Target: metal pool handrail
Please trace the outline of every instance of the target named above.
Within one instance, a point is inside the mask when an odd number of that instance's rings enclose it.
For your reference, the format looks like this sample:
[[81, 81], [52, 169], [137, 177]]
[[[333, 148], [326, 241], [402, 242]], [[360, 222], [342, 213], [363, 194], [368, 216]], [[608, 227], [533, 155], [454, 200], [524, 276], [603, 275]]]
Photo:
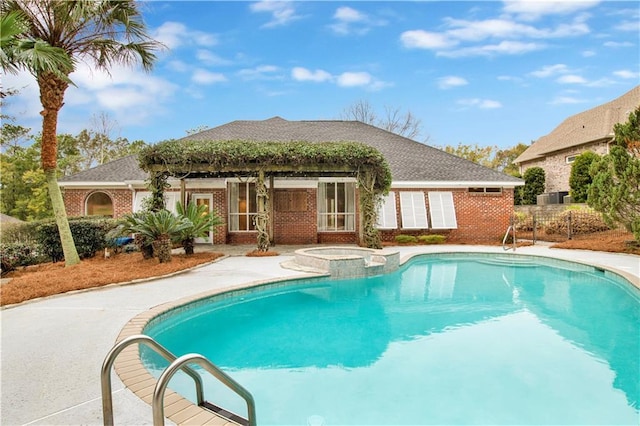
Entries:
[[[145, 335], [135, 335], [124, 339], [116, 344], [108, 353], [103, 363], [101, 371], [101, 383], [103, 414], [103, 424], [106, 426], [113, 426], [114, 423], [111, 378], [111, 370], [116, 357], [127, 347], [132, 344], [145, 344], [168, 361], [173, 363], [178, 358], [150, 337]], [[183, 366], [182, 370], [194, 379], [196, 390], [196, 396], [198, 405], [202, 405], [204, 401], [202, 380], [199, 374], [187, 366]]]
[[[512, 249], [515, 251], [517, 246], [515, 228], [512, 224], [507, 229], [507, 230], [503, 239], [502, 244], [503, 250], [508, 251], [506, 250]], [[512, 233], [513, 247], [507, 247], [506, 242], [507, 239], [511, 230]]]
[[166, 368], [159, 378], [154, 390], [152, 402], [152, 409], [154, 426], [164, 425], [164, 393], [169, 382], [175, 373], [180, 370], [187, 368], [187, 363], [193, 363], [198, 364], [233, 391], [244, 399], [247, 404], [248, 420], [248, 426], [257, 426], [256, 420], [255, 403], [250, 392], [204, 357], [198, 354], [186, 354], [173, 361], [170, 366]]

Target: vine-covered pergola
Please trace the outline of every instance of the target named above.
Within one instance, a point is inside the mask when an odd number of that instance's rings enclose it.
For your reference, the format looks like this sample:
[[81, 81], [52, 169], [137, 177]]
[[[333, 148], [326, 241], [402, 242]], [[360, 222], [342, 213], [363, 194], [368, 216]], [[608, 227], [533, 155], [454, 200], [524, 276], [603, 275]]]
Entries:
[[355, 177], [358, 186], [360, 211], [360, 240], [363, 245], [372, 248], [381, 248], [381, 240], [376, 226], [378, 205], [391, 186], [391, 174], [389, 166], [380, 152], [365, 144], [353, 142], [263, 142], [240, 140], [227, 141], [169, 140], [145, 148], [139, 155], [140, 168], [150, 173], [150, 189], [152, 193], [152, 208], [156, 210], [164, 208], [164, 191], [168, 186], [168, 178], [202, 178], [251, 177], [255, 178], [258, 211], [256, 217], [257, 240], [258, 250], [267, 251], [270, 245], [268, 228], [270, 221], [268, 205], [268, 193], [265, 180], [280, 177]]

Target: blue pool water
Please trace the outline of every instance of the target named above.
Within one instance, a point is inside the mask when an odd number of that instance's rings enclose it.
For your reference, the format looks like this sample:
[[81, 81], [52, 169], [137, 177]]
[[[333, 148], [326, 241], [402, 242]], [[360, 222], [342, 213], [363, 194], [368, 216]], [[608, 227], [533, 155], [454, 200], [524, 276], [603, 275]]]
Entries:
[[[144, 331], [176, 354], [201, 353], [246, 387], [256, 399], [258, 424], [272, 424], [638, 424], [640, 401], [640, 292], [615, 275], [588, 266], [524, 256], [463, 254], [455, 255], [422, 255], [391, 274], [364, 279], [288, 281], [207, 299], [175, 310], [153, 320]], [[205, 398], [245, 416], [245, 403], [205, 374]], [[193, 383], [189, 377], [177, 375], [169, 386], [194, 401]], [[143, 362], [157, 377], [166, 366], [159, 358], [142, 349]]]

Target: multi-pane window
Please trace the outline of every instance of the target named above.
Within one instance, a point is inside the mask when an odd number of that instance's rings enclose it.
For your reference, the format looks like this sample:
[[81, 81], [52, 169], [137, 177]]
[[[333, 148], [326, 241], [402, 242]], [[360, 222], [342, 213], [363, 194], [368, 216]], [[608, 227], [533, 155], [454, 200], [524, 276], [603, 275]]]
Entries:
[[255, 218], [257, 211], [257, 203], [255, 183], [247, 182], [234, 182], [229, 184], [229, 231], [250, 231], [255, 230]]
[[355, 184], [348, 182], [320, 182], [318, 185], [318, 231], [355, 231]]

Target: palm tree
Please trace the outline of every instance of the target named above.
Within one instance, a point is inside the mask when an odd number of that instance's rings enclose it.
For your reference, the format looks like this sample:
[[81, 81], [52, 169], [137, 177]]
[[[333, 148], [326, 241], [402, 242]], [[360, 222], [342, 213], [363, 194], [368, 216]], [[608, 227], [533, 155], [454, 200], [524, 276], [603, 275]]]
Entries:
[[71, 67], [61, 65], [53, 68], [40, 62], [13, 61], [11, 65], [30, 72], [35, 76], [40, 90], [40, 98], [43, 108], [41, 161], [60, 234], [66, 265], [72, 265], [80, 262], [68, 224], [63, 199], [57, 181], [57, 128], [58, 114], [64, 103], [64, 94], [70, 83], [69, 77], [78, 61], [89, 61], [98, 69], [108, 70], [114, 64], [134, 65], [140, 63], [145, 71], [149, 71], [156, 59], [154, 52], [164, 46], [149, 36], [135, 1], [129, 0], [3, 0], [1, 8], [3, 16], [13, 13], [20, 14], [24, 27], [19, 38], [44, 41], [51, 47], [60, 49], [72, 60]]

